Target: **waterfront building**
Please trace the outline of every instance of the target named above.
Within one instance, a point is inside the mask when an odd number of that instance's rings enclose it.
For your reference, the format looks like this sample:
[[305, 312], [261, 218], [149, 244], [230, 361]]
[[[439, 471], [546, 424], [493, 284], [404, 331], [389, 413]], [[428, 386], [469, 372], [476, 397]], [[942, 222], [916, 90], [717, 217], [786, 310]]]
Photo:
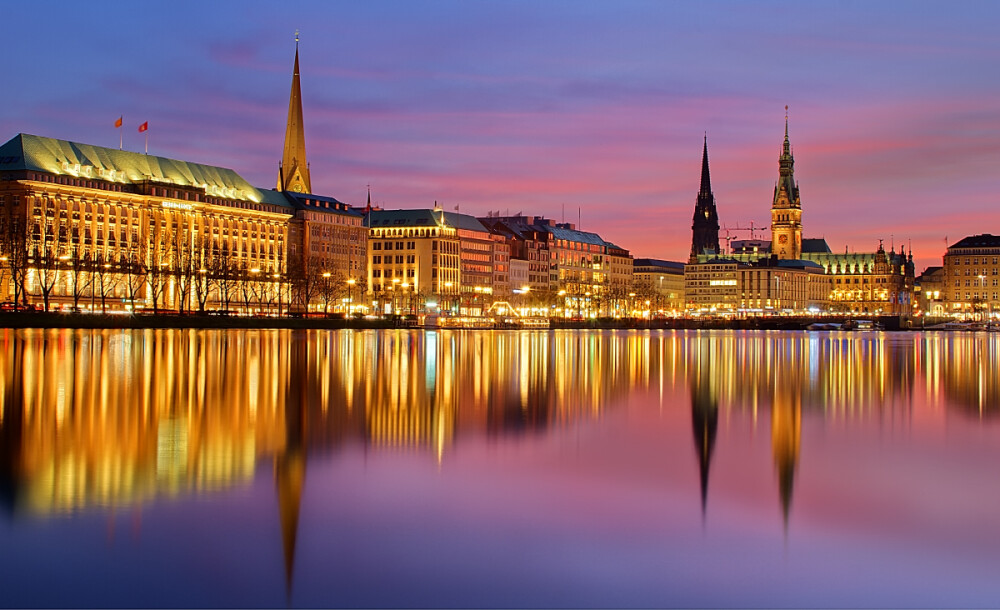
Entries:
[[706, 133], [704, 141], [701, 176], [701, 182], [696, 201], [692, 225], [692, 244], [689, 260], [695, 261], [698, 255], [722, 253], [719, 246], [719, 220], [714, 196], [711, 187]]
[[858, 314], [865, 313], [884, 315], [907, 315], [912, 313], [913, 305], [914, 268], [911, 252], [908, 256], [901, 248], [898, 253], [892, 248], [887, 254], [881, 242], [876, 252], [851, 253], [811, 252], [802, 256], [822, 266], [825, 272], [831, 278], [828, 309], [834, 312]]
[[608, 292], [617, 299], [621, 299], [632, 291], [634, 283], [634, 260], [628, 250], [611, 242], [606, 242], [607, 280]]
[[740, 299], [739, 269], [746, 264], [733, 259], [721, 257], [713, 257], [706, 260], [687, 264], [684, 269], [686, 310], [699, 314], [734, 314], [738, 308]]
[[0, 217], [6, 288], [3, 298], [38, 303], [48, 307], [109, 311], [147, 308], [180, 310], [230, 308], [259, 311], [281, 309], [286, 268], [288, 226], [295, 209], [283, 193], [255, 188], [231, 169], [20, 133], [0, 147]]
[[[519, 287], [523, 292], [526, 287], [529, 293], [532, 289], [529, 282], [530, 272], [530, 265], [528, 260], [516, 258], [511, 255], [509, 259], [510, 273], [510, 285], [515, 288]], [[513, 249], [513, 242], [505, 240], [509, 248]]]
[[510, 253], [511, 247], [509, 241], [503, 236], [495, 233], [491, 235], [493, 243], [492, 278], [491, 284], [495, 298], [508, 298], [516, 288], [519, 294], [527, 284], [514, 284], [511, 275]]
[[384, 309], [390, 306], [389, 301], [395, 302], [395, 309], [399, 309], [399, 298], [413, 304], [412, 310], [433, 294], [443, 309], [461, 309], [481, 311], [492, 302], [493, 284], [493, 235], [475, 217], [434, 208], [430, 209], [370, 210], [365, 221], [368, 231], [367, 255], [369, 271], [367, 281], [368, 290], [380, 301], [379, 307]]
[[920, 311], [925, 315], [939, 316], [945, 313], [944, 303], [946, 280], [944, 266], [930, 266], [915, 280], [914, 297]]
[[997, 311], [1000, 304], [1000, 237], [989, 234], [980, 234], [964, 238], [949, 246], [943, 258], [944, 276], [943, 300], [946, 313], [966, 315], [991, 316]]
[[739, 309], [744, 312], [760, 312], [795, 313], [808, 311], [819, 312], [826, 306], [829, 290], [830, 278], [826, 276], [822, 267], [814, 262], [803, 260], [782, 260], [774, 257], [740, 265], [738, 275], [738, 284], [740, 292]]
[[648, 258], [636, 258], [634, 262], [634, 279], [633, 292], [637, 301], [643, 302], [650, 300], [649, 310], [658, 312], [676, 314], [685, 310], [685, 290], [684, 263]]
[[[333, 198], [306, 193], [287, 192], [287, 197], [293, 206], [295, 215], [289, 222], [289, 258], [288, 275], [294, 288], [296, 303], [319, 310], [352, 309], [360, 300], [362, 288], [355, 292], [355, 286], [363, 282], [367, 274], [367, 242], [368, 228], [364, 226], [364, 215], [350, 206]], [[340, 303], [349, 303], [343, 308]]]
[[605, 240], [595, 233], [578, 230], [573, 223], [559, 223], [543, 217], [518, 215], [504, 216], [491, 214], [479, 220], [495, 233], [503, 235], [511, 242], [511, 257], [528, 261], [530, 290], [555, 305], [564, 315], [573, 317], [608, 316], [621, 315], [627, 306], [627, 299], [633, 285], [633, 259], [627, 250]]
[[511, 280], [512, 286], [521, 288], [528, 287], [530, 293], [537, 295], [546, 295], [552, 287], [550, 272], [549, 234], [543, 227], [534, 225], [534, 217], [519, 217], [507, 218], [495, 215], [477, 219], [496, 235], [501, 236], [508, 245], [510, 252], [511, 275], [514, 275], [516, 267], [519, 281]]

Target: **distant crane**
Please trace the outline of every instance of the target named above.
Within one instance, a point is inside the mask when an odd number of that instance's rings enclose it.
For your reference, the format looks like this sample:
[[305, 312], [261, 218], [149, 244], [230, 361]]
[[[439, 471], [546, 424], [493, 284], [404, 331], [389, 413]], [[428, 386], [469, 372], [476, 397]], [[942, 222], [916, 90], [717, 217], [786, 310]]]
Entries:
[[738, 238], [730, 234], [739, 231], [750, 231], [750, 240], [756, 240], [756, 232], [765, 231], [770, 227], [766, 226], [760, 227], [756, 226], [754, 221], [750, 221], [749, 227], [740, 226], [738, 225], [730, 227], [724, 225], [722, 228], [725, 232], [725, 237], [723, 238], [726, 242], [726, 251], [731, 254], [731, 241]]

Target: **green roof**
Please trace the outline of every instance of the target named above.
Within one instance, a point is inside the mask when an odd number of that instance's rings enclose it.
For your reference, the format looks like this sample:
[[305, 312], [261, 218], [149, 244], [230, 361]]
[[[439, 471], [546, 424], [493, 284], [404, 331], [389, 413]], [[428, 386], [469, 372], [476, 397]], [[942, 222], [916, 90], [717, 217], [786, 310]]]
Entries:
[[473, 216], [432, 209], [400, 209], [396, 210], [373, 210], [368, 213], [366, 224], [371, 228], [394, 228], [411, 226], [422, 227], [436, 226], [441, 223], [448, 226], [468, 230], [489, 233], [488, 229]]
[[56, 139], [26, 134], [19, 134], [0, 147], [0, 171], [27, 170], [127, 184], [148, 181], [205, 189], [207, 195], [231, 199], [265, 202], [286, 207], [292, 207], [285, 197], [275, 197], [254, 187], [241, 176], [231, 169]]

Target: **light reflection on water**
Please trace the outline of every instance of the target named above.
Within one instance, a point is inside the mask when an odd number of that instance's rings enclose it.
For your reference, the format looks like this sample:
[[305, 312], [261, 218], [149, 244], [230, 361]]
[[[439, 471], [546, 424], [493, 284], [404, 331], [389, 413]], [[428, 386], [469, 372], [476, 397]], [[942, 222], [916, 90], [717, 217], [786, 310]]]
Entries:
[[[179, 597], [144, 597], [68, 585], [64, 599], [30, 587], [15, 588], [11, 603], [183, 605], [301, 603], [307, 605], [782, 605], [879, 605], [953, 598], [957, 586], [945, 581], [929, 598], [920, 586], [904, 592], [888, 581], [855, 588], [856, 598], [813, 569], [814, 587], [793, 595], [772, 581], [788, 575], [788, 540], [801, 544], [803, 561], [830, 544], [823, 534], [882, 523], [881, 536], [895, 531], [892, 518], [908, 516], [928, 528], [923, 503], [943, 509], [932, 487], [960, 479], [979, 488], [956, 493], [971, 502], [1000, 499], [995, 482], [980, 480], [981, 460], [1000, 457], [992, 419], [1000, 410], [999, 336], [980, 334], [610, 331], [604, 332], [322, 331], [124, 331], [0, 330], [0, 498], [16, 533], [29, 532], [18, 525], [56, 519], [74, 536], [121, 511], [156, 513], [153, 529], [175, 538], [156, 551], [183, 555], [189, 531], [181, 527], [202, 498], [230, 499], [249, 492], [241, 511], [264, 520], [277, 505], [283, 587], [268, 586], [249, 561], [229, 567], [232, 582], [205, 585], [176, 565]], [[494, 570], [497, 578], [462, 593], [429, 577], [416, 587], [403, 575], [427, 559], [396, 539], [392, 567], [355, 564], [359, 574], [390, 570], [376, 591], [354, 581], [350, 595], [313, 575], [325, 553], [312, 540], [353, 540], [347, 530], [375, 526], [357, 513], [349, 525], [324, 514], [368, 506], [391, 521], [434, 501], [454, 512], [394, 532], [407, 540], [423, 528], [450, 538], [442, 547], [473, 581]], [[482, 532], [455, 534], [454, 520], [527, 532], [531, 541], [571, 527], [561, 540], [565, 554], [590, 530], [610, 529], [605, 555], [556, 556], [565, 582], [517, 584], [532, 578], [492, 560], [519, 558], [535, 541], [500, 553], [483, 547]], [[688, 589], [670, 579], [642, 581], [651, 549], [622, 545], [635, 530], [665, 546], [697, 546], [686, 558], [732, 563], [734, 554], [769, 571], [769, 579], [727, 590]], [[955, 540], [1000, 542], [1000, 522], [964, 504], [930, 521], [931, 532], [960, 528], [952, 519], [982, 519], [975, 532], [956, 533]], [[670, 500], [657, 499], [671, 526], [602, 504], [620, 493], [648, 498], [668, 489]], [[777, 519], [786, 561], [746, 549], [769, 512]], [[874, 499], [888, 483], [909, 500], [902, 515], [880, 515]], [[1000, 604], [1000, 587], [967, 587], [959, 605]], [[9, 539], [56, 555], [72, 544], [26, 535]], [[526, 523], [497, 519], [493, 511], [516, 513], [527, 504], [538, 509]], [[609, 564], [632, 569], [633, 585], [608, 578]], [[838, 464], [862, 455], [885, 460], [838, 471]], [[692, 525], [706, 537], [724, 531], [727, 542], [689, 540]], [[376, 486], [400, 505], [363, 498]], [[947, 431], [958, 439], [951, 450], [934, 441]], [[766, 446], [771, 477], [762, 476], [761, 449]], [[875, 511], [864, 518], [846, 518], [844, 511]], [[985, 555], [985, 566], [997, 567], [1000, 553]], [[74, 580], [53, 568], [49, 581]], [[917, 469], [921, 454], [941, 458]], [[468, 499], [496, 495], [490, 507]], [[671, 566], [683, 554], [655, 556]], [[580, 496], [604, 508], [569, 503]], [[135, 557], [151, 551], [137, 546], [124, 554]], [[259, 528], [239, 532], [239, 536], [262, 537]], [[863, 552], [860, 546], [834, 549], [846, 554]], [[213, 541], [238, 555], [236, 543]], [[903, 465], [898, 455], [918, 456]]]

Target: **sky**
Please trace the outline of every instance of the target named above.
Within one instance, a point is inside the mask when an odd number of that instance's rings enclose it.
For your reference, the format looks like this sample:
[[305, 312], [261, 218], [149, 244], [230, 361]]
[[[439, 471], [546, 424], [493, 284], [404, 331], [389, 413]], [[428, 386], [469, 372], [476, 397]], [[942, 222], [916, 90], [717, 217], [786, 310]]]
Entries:
[[117, 148], [116, 118], [124, 116], [124, 148], [143, 151], [138, 125], [149, 121], [149, 154], [232, 168], [259, 187], [274, 188], [283, 142], [297, 29], [307, 149], [314, 192], [363, 206], [369, 184], [373, 202], [387, 208], [458, 207], [463, 214], [520, 213], [573, 222], [643, 257], [686, 260], [705, 134], [720, 221], [733, 239], [751, 237], [742, 227], [768, 227], [787, 107], [806, 237], [825, 237], [834, 251], [864, 251], [912, 244], [917, 270], [940, 263], [946, 244], [977, 233], [1000, 233], [1000, 100], [1000, 2], [763, 2], [512, 1], [122, 2], [72, 3], [43, 1], [5, 5], [0, 30], [5, 49], [0, 142], [21, 132]]

